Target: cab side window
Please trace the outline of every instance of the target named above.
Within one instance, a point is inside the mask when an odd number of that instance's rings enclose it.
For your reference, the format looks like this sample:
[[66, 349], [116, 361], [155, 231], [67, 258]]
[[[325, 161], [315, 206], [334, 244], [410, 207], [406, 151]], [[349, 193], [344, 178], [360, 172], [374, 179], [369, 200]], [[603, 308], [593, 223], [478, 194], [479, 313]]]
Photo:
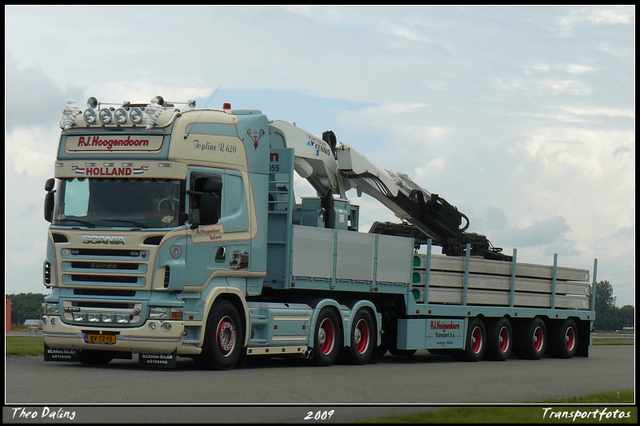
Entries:
[[190, 207], [189, 211], [192, 224], [214, 224], [219, 220], [221, 213], [222, 180], [220, 175], [206, 175], [193, 173], [191, 181], [191, 187], [189, 191], [190, 199]]

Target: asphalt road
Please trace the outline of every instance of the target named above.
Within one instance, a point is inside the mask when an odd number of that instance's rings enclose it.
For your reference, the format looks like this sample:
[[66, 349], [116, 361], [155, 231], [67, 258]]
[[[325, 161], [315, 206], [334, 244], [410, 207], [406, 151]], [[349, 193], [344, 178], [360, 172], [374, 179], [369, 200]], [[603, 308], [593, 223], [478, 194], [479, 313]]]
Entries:
[[478, 363], [455, 362], [448, 357], [433, 355], [421, 350], [411, 358], [384, 356], [378, 364], [360, 366], [338, 365], [322, 368], [308, 365], [304, 360], [295, 358], [267, 359], [251, 359], [247, 367], [228, 371], [199, 371], [190, 359], [179, 358], [176, 370], [157, 370], [140, 368], [135, 360], [115, 360], [101, 367], [67, 363], [44, 362], [41, 357], [6, 357], [6, 393], [3, 420], [11, 420], [22, 412], [11, 410], [16, 407], [37, 410], [40, 417], [45, 406], [52, 412], [61, 409], [60, 416], [75, 409], [83, 421], [95, 423], [143, 420], [158, 423], [207, 422], [290, 423], [321, 422], [303, 419], [308, 415], [327, 418], [323, 422], [350, 422], [383, 415], [427, 410], [431, 405], [477, 403], [519, 403], [586, 395], [604, 391], [634, 389], [634, 346], [596, 346], [590, 348], [590, 358], [575, 357], [569, 360], [546, 358], [534, 361], [512, 358], [504, 362], [483, 361]]

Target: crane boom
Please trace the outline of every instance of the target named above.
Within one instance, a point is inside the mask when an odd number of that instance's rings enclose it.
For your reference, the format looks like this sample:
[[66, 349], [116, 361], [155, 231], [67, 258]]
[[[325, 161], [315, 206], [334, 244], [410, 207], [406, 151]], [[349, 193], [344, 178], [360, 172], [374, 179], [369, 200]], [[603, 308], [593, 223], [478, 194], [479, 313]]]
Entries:
[[358, 196], [364, 193], [376, 199], [394, 213], [403, 223], [375, 222], [369, 232], [414, 237], [417, 247], [430, 239], [437, 245], [442, 246], [443, 254], [456, 256], [464, 254], [467, 243], [471, 245], [471, 254], [499, 260], [508, 260], [512, 258], [501, 253], [502, 249], [493, 247], [489, 240], [483, 235], [465, 232], [469, 226], [469, 218], [437, 194], [431, 193], [418, 185], [405, 174], [379, 168], [353, 147], [347, 144], [336, 145], [336, 138], [332, 131], [324, 132], [321, 139], [299, 128], [293, 124], [279, 120], [271, 120], [270, 124], [272, 131], [272, 147], [295, 148], [295, 169], [298, 174], [309, 181], [321, 198], [327, 198], [337, 194], [343, 199], [347, 199], [346, 192], [350, 189], [356, 189]]

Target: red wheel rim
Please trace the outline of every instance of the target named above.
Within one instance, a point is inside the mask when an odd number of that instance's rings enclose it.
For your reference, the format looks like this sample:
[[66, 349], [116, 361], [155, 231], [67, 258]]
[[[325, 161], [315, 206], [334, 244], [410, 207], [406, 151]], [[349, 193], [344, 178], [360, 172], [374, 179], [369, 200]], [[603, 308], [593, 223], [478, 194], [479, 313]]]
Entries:
[[362, 319], [357, 323], [354, 335], [354, 341], [356, 350], [360, 354], [364, 354], [368, 348], [369, 344], [369, 327], [367, 321]]
[[500, 346], [500, 351], [503, 353], [507, 352], [508, 349], [510, 344], [510, 338], [509, 331], [507, 327], [502, 327], [500, 330], [499, 334]]
[[543, 345], [543, 332], [541, 327], [536, 327], [533, 334], [533, 342], [536, 353], [540, 351]]
[[565, 333], [565, 337], [566, 347], [568, 351], [572, 351], [575, 345], [575, 331], [573, 327], [568, 327]]
[[332, 351], [334, 345], [335, 337], [335, 333], [333, 323], [326, 317], [321, 323], [319, 330], [319, 342], [321, 352], [326, 355]]
[[483, 342], [482, 341], [482, 332], [480, 328], [481, 327], [475, 327], [472, 332], [472, 349], [474, 353], [479, 353], [482, 347]]
[[217, 343], [218, 349], [221, 355], [225, 357], [229, 356], [234, 349], [236, 337], [235, 328], [233, 321], [229, 316], [225, 316], [219, 321], [217, 329]]

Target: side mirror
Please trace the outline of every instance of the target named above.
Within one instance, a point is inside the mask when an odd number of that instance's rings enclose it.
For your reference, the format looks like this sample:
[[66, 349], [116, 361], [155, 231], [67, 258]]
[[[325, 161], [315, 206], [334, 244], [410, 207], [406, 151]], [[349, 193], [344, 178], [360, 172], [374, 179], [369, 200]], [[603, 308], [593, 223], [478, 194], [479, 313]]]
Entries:
[[55, 183], [55, 179], [51, 178], [46, 181], [45, 185], [45, 189], [48, 193], [45, 195], [44, 208], [44, 219], [49, 222], [52, 222], [54, 206], [54, 198], [55, 190], [53, 190]]

